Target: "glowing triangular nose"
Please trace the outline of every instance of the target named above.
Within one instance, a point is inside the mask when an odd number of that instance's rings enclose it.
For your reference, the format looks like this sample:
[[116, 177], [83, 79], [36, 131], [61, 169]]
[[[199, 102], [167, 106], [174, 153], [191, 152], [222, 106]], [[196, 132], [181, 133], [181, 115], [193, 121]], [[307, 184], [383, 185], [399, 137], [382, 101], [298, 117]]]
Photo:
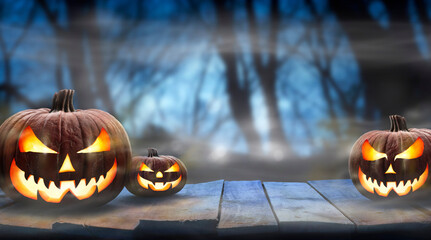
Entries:
[[396, 174], [396, 173], [393, 169], [391, 163], [390, 165], [386, 172], [384, 173], [387, 174]]
[[70, 160], [70, 158], [68, 154], [67, 155], [59, 171], [59, 173], [70, 172], [75, 172], [75, 170]]
[[156, 173], [156, 177], [159, 178], [163, 178], [163, 173], [161, 173], [160, 171]]

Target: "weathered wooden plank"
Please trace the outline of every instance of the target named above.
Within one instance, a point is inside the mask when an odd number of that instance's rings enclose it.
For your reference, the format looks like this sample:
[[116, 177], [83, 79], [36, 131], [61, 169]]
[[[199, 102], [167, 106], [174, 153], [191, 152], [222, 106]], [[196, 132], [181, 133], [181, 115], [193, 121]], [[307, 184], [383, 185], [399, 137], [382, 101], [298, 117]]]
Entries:
[[52, 229], [52, 225], [57, 217], [53, 212], [46, 208], [41, 208], [34, 206], [29, 205], [22, 203], [14, 203], [0, 210], [0, 236], [7, 238], [17, 237], [22, 238], [31, 238], [37, 236], [41, 238], [49, 235]]
[[273, 213], [261, 183], [260, 181], [231, 181], [225, 183], [221, 207], [220, 220], [218, 226], [218, 234], [223, 235], [248, 234], [274, 232], [278, 232], [278, 223]]
[[31, 205], [24, 203], [15, 203], [11, 205], [0, 210], [0, 225], [6, 226], [11, 226], [27, 228], [34, 229], [52, 229], [52, 224], [56, 221], [57, 217], [56, 212], [47, 208], [42, 208], [36, 205]]
[[344, 234], [348, 235], [356, 230], [354, 224], [337, 209], [327, 201], [307, 183], [291, 182], [265, 182], [264, 186], [268, 195], [271, 204], [279, 222], [280, 233], [325, 233]]
[[410, 206], [405, 203], [396, 202], [391, 200], [373, 201], [366, 198], [357, 191], [350, 179], [344, 179], [342, 180], [333, 180], [311, 181], [309, 183], [356, 224], [358, 232], [383, 231], [398, 231], [425, 230], [430, 227], [431, 217]]
[[167, 235], [174, 234], [178, 235], [215, 234], [217, 225], [220, 200], [223, 187], [223, 180], [197, 184], [188, 184], [178, 193], [171, 196], [160, 198], [141, 198], [130, 194], [125, 188], [122, 192], [116, 199], [106, 205], [101, 207], [96, 210], [85, 213], [81, 213], [74, 216], [61, 216], [58, 221], [54, 226], [54, 231], [63, 232], [85, 234], [102, 237], [127, 238], [134, 234], [144, 233], [146, 235]]

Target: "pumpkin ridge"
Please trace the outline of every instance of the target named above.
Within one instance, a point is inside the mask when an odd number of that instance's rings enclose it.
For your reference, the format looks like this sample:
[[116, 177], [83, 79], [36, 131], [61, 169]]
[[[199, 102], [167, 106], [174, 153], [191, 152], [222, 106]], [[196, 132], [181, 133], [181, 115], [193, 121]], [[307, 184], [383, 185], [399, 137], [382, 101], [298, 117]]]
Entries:
[[[98, 136], [103, 127], [95, 121], [95, 118], [98, 118], [98, 116], [94, 115], [92, 111], [93, 110], [85, 110], [84, 114], [85, 113], [92, 117], [87, 117], [94, 123], [98, 130], [98, 133], [95, 134], [95, 136]], [[106, 169], [105, 162], [102, 162], [103, 166], [103, 174], [106, 174], [107, 170], [109, 170], [111, 166], [107, 168]], [[104, 118], [100, 118], [98, 119], [104, 123], [102, 124], [104, 124], [110, 128], [112, 127], [108, 125]], [[111, 151], [113, 151], [116, 156], [117, 154], [117, 152], [115, 147], [112, 147], [112, 141], [111, 144]], [[86, 165], [86, 161], [84, 165], [85, 167]], [[108, 134], [110, 135], [109, 132]], [[118, 134], [117, 132], [116, 135]], [[90, 143], [91, 145], [91, 142]]]
[[[82, 146], [83, 148], [87, 147], [84, 145], [84, 139], [87, 139], [87, 137], [85, 133], [84, 135], [83, 124], [81, 124], [80, 117], [85, 117], [85, 114], [76, 113], [75, 114], [71, 114], [76, 120], [77, 123], [80, 130], [80, 138]], [[75, 182], [76, 180], [78, 181], [84, 177], [85, 177], [86, 173], [87, 172], [83, 172], [86, 170], [87, 159], [86, 158], [82, 158], [85, 159], [82, 161], [83, 163], [81, 167], [81, 171], [77, 171], [76, 173], [80, 172], [78, 173], [80, 174], [76, 174], [75, 178]], [[97, 176], [96, 174], [92, 174], [92, 176]], [[79, 116], [77, 115], [79, 114]], [[61, 159], [60, 160], [61, 162]]]

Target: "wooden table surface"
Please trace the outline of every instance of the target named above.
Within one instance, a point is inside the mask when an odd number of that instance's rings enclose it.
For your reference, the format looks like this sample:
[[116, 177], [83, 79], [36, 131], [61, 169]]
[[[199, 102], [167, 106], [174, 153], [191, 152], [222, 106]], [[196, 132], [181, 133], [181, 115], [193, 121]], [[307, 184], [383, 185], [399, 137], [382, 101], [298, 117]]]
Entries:
[[16, 236], [23, 237], [44, 236], [68, 234], [66, 236], [113, 238], [125, 239], [141, 236], [141, 234], [159, 236], [205, 236], [218, 238], [240, 236], [252, 236], [256, 234], [266, 234], [281, 235], [331, 234], [348, 237], [361, 236], [361, 234], [399, 232], [408, 235], [418, 232], [431, 234], [431, 206], [428, 202], [414, 203], [383, 201], [370, 201], [358, 192], [349, 179], [302, 182], [271, 182], [251, 181], [217, 181], [195, 184], [187, 184], [182, 191], [172, 196], [160, 198], [140, 198], [132, 195], [125, 188], [118, 197], [106, 205], [83, 212], [66, 213], [55, 210], [42, 210], [12, 202], [0, 191], [0, 236]]

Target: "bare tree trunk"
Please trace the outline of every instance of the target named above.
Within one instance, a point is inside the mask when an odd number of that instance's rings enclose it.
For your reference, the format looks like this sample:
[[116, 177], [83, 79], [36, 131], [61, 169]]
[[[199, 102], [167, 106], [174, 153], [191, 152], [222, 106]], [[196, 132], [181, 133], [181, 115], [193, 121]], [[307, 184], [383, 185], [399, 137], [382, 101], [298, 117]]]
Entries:
[[[256, 22], [256, 18], [253, 7], [253, 1], [246, 1], [246, 8], [249, 22], [250, 32], [250, 40], [252, 47], [252, 53], [256, 71], [259, 77], [260, 84], [262, 88], [265, 101], [268, 113], [268, 119], [270, 127], [269, 132], [270, 146], [270, 150], [289, 152], [289, 145], [284, 134], [284, 130], [279, 111], [276, 85], [277, 83], [277, 71], [279, 67], [277, 56], [278, 34], [280, 30], [280, 23], [281, 19], [278, 0], [272, 0], [270, 10], [270, 21], [267, 27], [267, 31], [269, 32], [269, 36], [267, 40], [268, 48], [266, 52], [260, 48], [258, 42], [259, 38], [258, 27]], [[263, 63], [262, 56], [263, 54], [267, 54], [267, 62]]]
[[241, 86], [237, 71], [238, 67], [238, 62], [236, 50], [237, 46], [232, 39], [235, 39], [233, 10], [228, 10], [225, 8], [228, 1], [215, 1], [215, 4], [217, 12], [218, 27], [217, 32], [220, 39], [218, 39], [218, 48], [219, 54], [225, 65], [226, 78], [227, 82], [227, 90], [229, 97], [229, 102], [233, 117], [241, 130], [247, 142], [249, 152], [252, 154], [261, 152], [261, 144], [260, 137], [254, 125], [250, 97], [251, 93], [248, 85], [246, 79], [244, 79], [244, 84]]

